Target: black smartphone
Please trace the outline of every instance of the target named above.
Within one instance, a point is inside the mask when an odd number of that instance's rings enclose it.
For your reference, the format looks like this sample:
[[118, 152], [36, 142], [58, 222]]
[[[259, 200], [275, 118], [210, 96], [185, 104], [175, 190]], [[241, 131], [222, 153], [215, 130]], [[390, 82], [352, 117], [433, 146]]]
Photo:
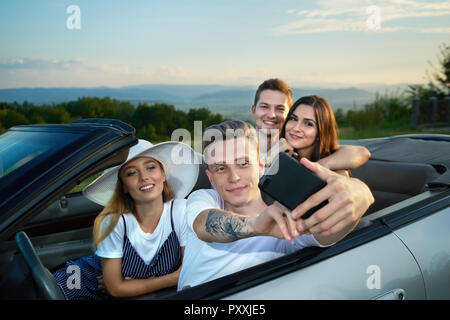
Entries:
[[[265, 175], [260, 179], [259, 186], [261, 190], [290, 210], [294, 209], [312, 195], [321, 189], [326, 185], [325, 181], [305, 167], [296, 159], [284, 152], [280, 152], [275, 158], [270, 166], [266, 168]], [[306, 219], [329, 202], [326, 200], [307, 212], [300, 218]]]

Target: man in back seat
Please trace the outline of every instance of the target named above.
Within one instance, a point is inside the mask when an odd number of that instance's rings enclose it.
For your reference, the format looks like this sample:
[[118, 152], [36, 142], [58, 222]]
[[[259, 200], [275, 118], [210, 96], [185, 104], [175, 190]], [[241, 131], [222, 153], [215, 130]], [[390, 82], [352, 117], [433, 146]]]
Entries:
[[[267, 159], [273, 158], [274, 155], [269, 154], [276, 153], [287, 143], [285, 139], [279, 140], [280, 131], [286, 119], [293, 102], [292, 92], [287, 83], [279, 79], [275, 78], [266, 80], [258, 86], [255, 94], [254, 101], [251, 110], [258, 132], [260, 148], [260, 154], [262, 158]], [[358, 167], [366, 162], [370, 158], [370, 153], [364, 146], [358, 146], [346, 145], [344, 146], [339, 146], [338, 150], [330, 155], [322, 158], [318, 162], [323, 166], [334, 171], [352, 169]], [[281, 145], [278, 145], [279, 141]]]

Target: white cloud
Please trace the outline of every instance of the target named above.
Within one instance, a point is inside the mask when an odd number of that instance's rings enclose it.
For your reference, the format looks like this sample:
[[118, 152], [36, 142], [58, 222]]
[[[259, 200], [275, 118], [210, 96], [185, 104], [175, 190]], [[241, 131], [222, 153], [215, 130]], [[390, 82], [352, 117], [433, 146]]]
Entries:
[[443, 33], [450, 34], [450, 27], [445, 28], [445, 27], [443, 28], [425, 28], [420, 31], [423, 33]]
[[7, 69], [33, 69], [37, 70], [54, 69], [68, 69], [81, 66], [85, 63], [80, 59], [76, 59], [64, 60], [54, 59], [38, 58], [40, 59], [32, 58], [26, 58], [23, 57], [19, 58], [14, 58], [0, 62], [0, 68]]
[[185, 71], [183, 67], [175, 66], [176, 67], [162, 65], [164, 66], [162, 66], [158, 67], [155, 73], [155, 74], [159, 76], [176, 77], [185, 77], [186, 75]]
[[61, 72], [76, 72], [78, 73], [88, 71], [88, 72], [107, 73], [128, 73], [129, 69], [128, 66], [120, 65], [110, 65], [103, 63], [93, 63], [80, 58], [66, 59], [46, 58], [17, 57], [19, 58], [5, 59], [0, 60], [0, 69], [13, 70], [19, 71], [20, 70], [24, 70], [42, 72], [52, 71]]
[[137, 65], [117, 64], [89, 61], [80, 58], [64, 59], [49, 58], [17, 57], [8, 59], [0, 57], [0, 78], [2, 79], [0, 87], [10, 87], [15, 83], [19, 83], [21, 80], [24, 84], [37, 83], [43, 86], [58, 86], [62, 83], [73, 85], [85, 85], [90, 86], [96, 83], [106, 84], [112, 86], [131, 84], [154, 82], [181, 82], [191, 78], [183, 66], [159, 65]]
[[[376, 31], [383, 32], [406, 31], [432, 33], [444, 33], [448, 32], [449, 26], [443, 26], [428, 28], [401, 26], [401, 19], [412, 18], [435, 17], [450, 15], [450, 1], [437, 1], [433, 2], [414, 0], [344, 0], [340, 1], [330, 0], [319, 0], [316, 2], [318, 8], [313, 10], [298, 10], [297, 14], [302, 16], [302, 18], [277, 27], [272, 30], [272, 33], [276, 35], [287, 35], [313, 33], [336, 32], [364, 32], [373, 31], [368, 25], [372, 22], [368, 19], [376, 19], [379, 17], [380, 28]], [[395, 27], [391, 23], [389, 27], [383, 26], [386, 22], [395, 22]], [[372, 11], [369, 8], [373, 6], [379, 11]], [[290, 9], [288, 13], [293, 13], [295, 9]]]
[[274, 30], [275, 34], [280, 35], [298, 34], [305, 33], [319, 33], [339, 31], [350, 31], [352, 32], [363, 31], [365, 27], [365, 23], [361, 21], [357, 21], [349, 19], [341, 20], [335, 19], [316, 18], [312, 19], [308, 19], [295, 21], [291, 23], [278, 27]]

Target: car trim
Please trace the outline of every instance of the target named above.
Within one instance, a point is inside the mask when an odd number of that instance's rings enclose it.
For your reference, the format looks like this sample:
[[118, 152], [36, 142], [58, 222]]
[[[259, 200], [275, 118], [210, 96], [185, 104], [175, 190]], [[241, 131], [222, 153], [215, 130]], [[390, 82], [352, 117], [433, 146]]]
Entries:
[[438, 192], [435, 194], [433, 192], [431, 197], [426, 198], [421, 201], [415, 202], [408, 206], [399, 209], [379, 218], [381, 222], [387, 226], [392, 230], [395, 230], [403, 226], [413, 222], [417, 220], [427, 216], [439, 210], [450, 206], [450, 188], [445, 188], [444, 192]]
[[38, 131], [43, 128], [45, 131], [54, 130], [66, 130], [70, 131], [71, 127], [75, 127], [79, 129], [84, 127], [87, 129], [91, 130], [94, 128], [105, 128], [112, 129], [122, 135], [135, 135], [135, 128], [119, 120], [113, 119], [90, 118], [88, 119], [81, 119], [75, 120], [67, 124], [42, 124], [20, 125], [15, 126], [8, 129], [9, 130], [13, 130], [34, 131]]

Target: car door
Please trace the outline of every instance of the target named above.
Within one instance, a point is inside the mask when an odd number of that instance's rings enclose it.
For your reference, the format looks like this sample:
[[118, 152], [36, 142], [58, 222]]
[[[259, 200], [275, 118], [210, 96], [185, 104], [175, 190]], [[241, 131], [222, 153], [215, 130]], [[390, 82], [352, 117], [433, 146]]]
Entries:
[[[5, 167], [11, 170], [0, 177], [1, 200], [0, 205], [0, 296], [8, 296], [13, 287], [17, 298], [26, 296], [27, 292], [33, 289], [33, 284], [29, 280], [28, 273], [18, 271], [18, 266], [24, 266], [23, 261], [17, 253], [17, 246], [13, 236], [19, 231], [24, 230], [31, 235], [32, 241], [38, 254], [43, 260], [46, 267], [51, 268], [60, 264], [68, 258], [90, 250], [92, 241], [90, 240], [92, 219], [99, 208], [84, 207], [80, 201], [83, 197], [62, 197], [82, 180], [104, 169], [118, 164], [124, 161], [131, 146], [137, 143], [133, 128], [116, 120], [91, 119], [78, 121], [65, 125], [39, 125], [14, 127], [7, 132], [9, 141], [0, 143], [1, 158], [12, 164]], [[12, 159], [18, 156], [17, 149], [22, 152], [24, 160], [19, 169]], [[22, 283], [22, 276], [27, 277], [23, 287], [18, 290], [16, 284]], [[33, 153], [33, 158], [26, 154], [35, 147], [41, 151]], [[69, 142], [65, 137], [72, 137]], [[76, 210], [71, 210], [73, 204]], [[0, 138], [5, 139], [4, 134]]]
[[[369, 216], [363, 218], [357, 228], [341, 241], [332, 246], [326, 248], [310, 247], [247, 269], [180, 291], [176, 294], [163, 297], [167, 299], [234, 299], [240, 300], [289, 299], [425, 299], [425, 288], [421, 271], [412, 254], [400, 239], [394, 234], [389, 226], [378, 216], [373, 219]], [[407, 201], [395, 209], [400, 210], [412, 204]], [[387, 209], [387, 214], [392, 213], [391, 209]]]
[[[447, 203], [441, 204], [441, 209], [438, 208], [434, 213], [423, 218], [416, 223], [406, 225], [395, 230], [395, 233], [408, 248], [416, 260], [421, 270], [425, 283], [426, 299], [450, 299], [450, 238], [449, 234], [450, 222], [450, 207], [447, 206], [450, 201], [450, 196], [445, 199], [441, 199]], [[434, 206], [437, 207], [439, 204], [435, 202]]]
[[227, 299], [395, 299], [450, 299], [450, 252], [448, 227], [450, 226], [450, 191], [446, 188], [433, 189], [363, 218], [361, 222], [367, 226], [353, 232], [345, 239], [320, 254], [325, 254], [330, 250], [330, 257], [311, 264], [260, 285], [226, 296]]
[[425, 299], [425, 288], [420, 270], [413, 256], [395, 234], [390, 233], [382, 237], [309, 266], [259, 285], [226, 297], [228, 299], [358, 299]]

